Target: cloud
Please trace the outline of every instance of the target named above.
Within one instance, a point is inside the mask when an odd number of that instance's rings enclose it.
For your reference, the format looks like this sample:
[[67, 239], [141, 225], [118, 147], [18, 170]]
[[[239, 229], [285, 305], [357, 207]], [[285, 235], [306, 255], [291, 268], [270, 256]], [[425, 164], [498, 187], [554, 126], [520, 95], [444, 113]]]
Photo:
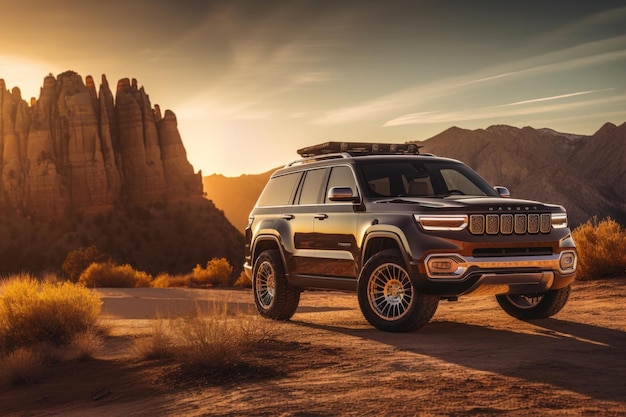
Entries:
[[611, 104], [619, 102], [626, 102], [626, 94], [605, 98], [595, 99], [570, 103], [554, 104], [538, 106], [530, 106], [520, 109], [519, 106], [554, 100], [566, 97], [571, 97], [583, 94], [587, 94], [592, 92], [580, 92], [559, 96], [549, 97], [502, 105], [485, 107], [461, 111], [448, 112], [438, 111], [414, 113], [408, 114], [395, 118], [384, 123], [383, 127], [388, 127], [413, 124], [427, 124], [450, 123], [473, 120], [492, 119], [537, 114], [544, 114], [560, 112], [583, 108], [594, 108], [603, 105]]
[[444, 98], [483, 87], [487, 85], [546, 74], [559, 73], [579, 68], [590, 67], [601, 65], [626, 59], [626, 36], [619, 36], [598, 41], [590, 42], [544, 54], [534, 56], [514, 62], [495, 66], [472, 74], [450, 78], [423, 85], [415, 86], [351, 106], [333, 110], [314, 120], [313, 124], [333, 125], [371, 118], [373, 115], [400, 109], [406, 107], [416, 107], [437, 99]]

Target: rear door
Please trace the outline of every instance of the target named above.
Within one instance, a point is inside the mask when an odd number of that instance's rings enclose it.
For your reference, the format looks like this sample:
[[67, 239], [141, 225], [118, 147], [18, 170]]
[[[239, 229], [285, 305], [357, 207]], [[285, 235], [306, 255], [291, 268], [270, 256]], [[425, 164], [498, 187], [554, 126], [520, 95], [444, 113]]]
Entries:
[[315, 255], [320, 261], [313, 265], [314, 275], [347, 278], [356, 278], [357, 268], [355, 260], [358, 256], [358, 249], [355, 235], [358, 222], [358, 213], [353, 202], [336, 202], [328, 200], [328, 191], [334, 187], [351, 187], [353, 194], [358, 197], [359, 193], [353, 171], [349, 165], [333, 166], [324, 188], [323, 201], [318, 207], [314, 219], [314, 233], [312, 237], [314, 246], [317, 250]]

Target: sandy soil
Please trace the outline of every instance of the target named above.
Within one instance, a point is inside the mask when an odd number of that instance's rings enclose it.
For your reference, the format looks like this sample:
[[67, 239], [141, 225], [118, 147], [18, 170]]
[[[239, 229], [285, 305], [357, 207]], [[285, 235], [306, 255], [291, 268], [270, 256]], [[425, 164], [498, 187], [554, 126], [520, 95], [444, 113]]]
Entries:
[[462, 299], [456, 303], [442, 302], [432, 322], [417, 332], [406, 334], [387, 334], [371, 328], [359, 313], [355, 295], [340, 293], [304, 292], [299, 309], [291, 322], [274, 324], [276, 340], [260, 348], [251, 349], [249, 354], [257, 372], [238, 372], [213, 378], [184, 376], [173, 362], [138, 359], [132, 348], [134, 339], [149, 331], [155, 318], [185, 314], [197, 307], [211, 311], [212, 302], [224, 300], [232, 307], [253, 314], [249, 290], [142, 289], [98, 289], [104, 302], [102, 322], [111, 330], [104, 347], [94, 360], [56, 364], [39, 383], [15, 387], [0, 393], [0, 416], [163, 416], [167, 415], [206, 416], [250, 415], [255, 416], [398, 416], [409, 415], [432, 416], [626, 415], [626, 278], [599, 282], [576, 282], [569, 305], [553, 319], [526, 322], [515, 320], [501, 311], [493, 297]]

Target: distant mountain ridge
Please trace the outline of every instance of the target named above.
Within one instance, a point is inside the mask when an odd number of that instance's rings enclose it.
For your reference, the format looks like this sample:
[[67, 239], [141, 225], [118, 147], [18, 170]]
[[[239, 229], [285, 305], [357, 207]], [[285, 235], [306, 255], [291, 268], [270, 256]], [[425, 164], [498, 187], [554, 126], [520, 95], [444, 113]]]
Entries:
[[423, 145], [422, 151], [461, 160], [468, 164], [492, 184], [507, 186], [514, 197], [561, 204], [567, 208], [572, 225], [583, 223], [595, 215], [601, 218], [610, 216], [625, 224], [626, 217], [626, 123], [619, 126], [607, 123], [591, 136], [560, 133], [550, 129], [518, 128], [502, 125], [492, 126], [486, 129], [468, 130], [453, 127], [419, 144]]
[[[626, 123], [619, 126], [607, 123], [591, 136], [559, 132], [548, 128], [537, 129], [530, 127], [518, 128], [505, 125], [494, 125], [486, 129], [470, 130], [452, 127], [429, 139], [417, 143], [423, 146], [422, 152], [461, 160], [473, 168], [493, 185], [502, 185], [508, 187], [514, 197], [565, 205], [573, 226], [583, 223], [595, 215], [601, 218], [610, 216], [626, 226]], [[227, 179], [219, 176], [203, 177], [205, 195], [216, 204], [239, 230], [243, 230], [249, 213], [271, 172], [255, 175], [249, 175]], [[233, 190], [239, 190], [236, 204], [229, 203]], [[231, 190], [225, 193], [222, 189]]]

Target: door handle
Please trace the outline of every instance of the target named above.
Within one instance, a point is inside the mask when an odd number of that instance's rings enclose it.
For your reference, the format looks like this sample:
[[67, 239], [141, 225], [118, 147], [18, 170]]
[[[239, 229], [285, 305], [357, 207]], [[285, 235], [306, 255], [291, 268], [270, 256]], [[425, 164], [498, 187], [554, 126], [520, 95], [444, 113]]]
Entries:
[[327, 214], [316, 214], [314, 217], [319, 220], [323, 220], [329, 217], [328, 216]]
[[288, 220], [292, 220], [296, 217], [292, 214], [284, 214], [283, 216], [282, 214], [282, 219], [290, 221]]

